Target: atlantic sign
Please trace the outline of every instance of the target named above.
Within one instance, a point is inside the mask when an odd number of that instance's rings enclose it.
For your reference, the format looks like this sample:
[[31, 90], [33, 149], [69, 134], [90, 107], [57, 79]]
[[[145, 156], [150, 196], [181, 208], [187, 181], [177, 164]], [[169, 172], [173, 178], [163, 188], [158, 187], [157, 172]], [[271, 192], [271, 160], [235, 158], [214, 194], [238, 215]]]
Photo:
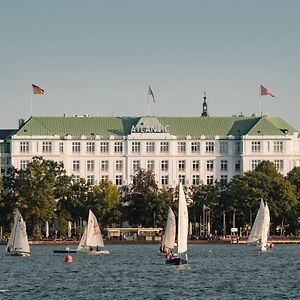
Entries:
[[143, 126], [133, 125], [131, 129], [131, 133], [169, 133], [168, 129], [169, 125], [165, 125], [149, 126]]

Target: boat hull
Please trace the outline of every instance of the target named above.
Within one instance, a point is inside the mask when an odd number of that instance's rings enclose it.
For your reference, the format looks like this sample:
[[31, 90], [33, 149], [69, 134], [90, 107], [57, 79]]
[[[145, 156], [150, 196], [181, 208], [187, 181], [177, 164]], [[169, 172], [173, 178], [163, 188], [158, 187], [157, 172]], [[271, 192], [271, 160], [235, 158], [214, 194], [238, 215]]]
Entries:
[[166, 264], [177, 265], [187, 264], [188, 260], [184, 258], [179, 257], [179, 258], [168, 259], [166, 260]]
[[99, 255], [106, 254], [110, 254], [110, 251], [106, 250], [98, 250], [100, 251], [92, 250], [78, 250], [78, 253], [82, 254], [93, 255]]
[[30, 255], [30, 253], [26, 252], [18, 251], [15, 251], [11, 252], [7, 252], [6, 255], [13, 256], [18, 256], [29, 257]]
[[53, 252], [57, 254], [59, 253], [63, 254], [62, 253], [66, 254], [67, 253], [75, 253], [78, 251], [74, 250], [53, 250]]

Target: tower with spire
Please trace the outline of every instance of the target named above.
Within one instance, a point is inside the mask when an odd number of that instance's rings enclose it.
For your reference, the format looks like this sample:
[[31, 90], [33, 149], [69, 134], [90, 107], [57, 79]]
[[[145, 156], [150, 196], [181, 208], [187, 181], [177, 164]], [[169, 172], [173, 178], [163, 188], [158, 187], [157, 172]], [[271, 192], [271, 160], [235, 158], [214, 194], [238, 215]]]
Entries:
[[207, 109], [206, 96], [206, 92], [204, 92], [204, 96], [203, 99], [204, 99], [203, 103], [202, 107], [203, 105], [203, 110], [201, 115], [202, 117], [206, 117], [208, 116]]

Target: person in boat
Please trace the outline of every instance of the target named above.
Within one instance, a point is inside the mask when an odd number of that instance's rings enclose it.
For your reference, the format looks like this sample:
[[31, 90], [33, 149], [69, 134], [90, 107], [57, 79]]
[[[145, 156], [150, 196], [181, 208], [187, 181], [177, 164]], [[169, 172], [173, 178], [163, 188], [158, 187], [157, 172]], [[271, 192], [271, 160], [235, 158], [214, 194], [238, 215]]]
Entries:
[[176, 258], [175, 253], [174, 255], [173, 251], [170, 251], [167, 255], [167, 259], [170, 260]]
[[92, 246], [90, 246], [89, 250], [92, 251], [94, 250]]
[[97, 244], [96, 251], [100, 251], [100, 248]]
[[164, 253], [168, 253], [169, 252], [169, 248], [163, 245], [161, 245], [160, 248], [160, 252]]

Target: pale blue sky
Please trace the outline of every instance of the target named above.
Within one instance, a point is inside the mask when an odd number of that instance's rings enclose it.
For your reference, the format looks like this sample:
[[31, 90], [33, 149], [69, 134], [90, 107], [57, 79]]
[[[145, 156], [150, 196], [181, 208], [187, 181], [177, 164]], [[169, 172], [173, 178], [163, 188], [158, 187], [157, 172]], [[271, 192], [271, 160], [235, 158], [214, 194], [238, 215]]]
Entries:
[[[72, 1], [68, 0], [34, 1], [30, 0], [10, 1], [2, 0], [0, 8], [0, 97], [1, 101], [0, 128], [16, 128], [19, 117], [27, 119], [30, 115], [30, 102], [33, 97], [33, 115], [56, 116], [82, 114], [88, 113], [95, 116], [139, 116], [147, 114], [147, 92], [149, 83], [156, 98], [156, 104], [151, 103], [149, 113], [160, 116], [197, 116], [201, 114], [203, 93], [207, 91], [208, 111], [213, 117], [243, 113], [249, 115], [259, 112], [259, 84], [263, 84], [275, 94], [275, 99], [268, 96], [261, 97], [262, 111], [272, 116], [280, 116], [300, 130], [298, 95], [300, 80], [300, 0], [255, 0], [247, 1], [237, 0], [211, 1], [142, 0]], [[45, 91], [45, 95], [32, 97], [31, 83], [41, 86]]]

